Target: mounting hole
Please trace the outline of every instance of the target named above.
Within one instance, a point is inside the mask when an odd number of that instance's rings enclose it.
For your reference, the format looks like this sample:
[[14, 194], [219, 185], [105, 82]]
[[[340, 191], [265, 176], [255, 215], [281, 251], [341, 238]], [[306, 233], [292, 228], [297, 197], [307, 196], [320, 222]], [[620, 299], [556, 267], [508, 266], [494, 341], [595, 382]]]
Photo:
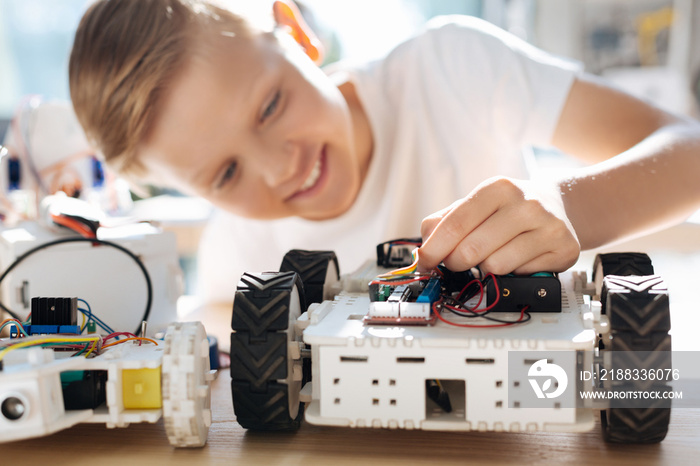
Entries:
[[0, 410], [1, 408], [2, 415], [9, 420], [14, 421], [18, 420], [23, 417], [26, 411], [26, 407], [24, 402], [18, 397], [10, 396], [3, 401]]

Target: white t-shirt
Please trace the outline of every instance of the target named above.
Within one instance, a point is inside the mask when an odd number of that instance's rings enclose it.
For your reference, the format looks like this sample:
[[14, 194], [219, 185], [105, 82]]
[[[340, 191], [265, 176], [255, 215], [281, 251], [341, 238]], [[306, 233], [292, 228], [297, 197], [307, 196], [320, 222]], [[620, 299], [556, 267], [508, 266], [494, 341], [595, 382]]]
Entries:
[[547, 54], [485, 21], [470, 17], [450, 16], [431, 20], [425, 32], [401, 44], [383, 59], [359, 66], [349, 66], [347, 70], [369, 119], [374, 141], [374, 149], [368, 174], [354, 205], [340, 217], [325, 221], [309, 221], [294, 217], [271, 221], [243, 219], [218, 211], [205, 230], [198, 259], [200, 294], [209, 301], [231, 301], [241, 273], [277, 270], [285, 253], [291, 249], [334, 250], [338, 256], [342, 273], [351, 271], [373, 256], [376, 244], [395, 238], [420, 236], [420, 225], [423, 218], [465, 196], [480, 182], [495, 175], [527, 178], [522, 148], [534, 145], [548, 145], [579, 65]]

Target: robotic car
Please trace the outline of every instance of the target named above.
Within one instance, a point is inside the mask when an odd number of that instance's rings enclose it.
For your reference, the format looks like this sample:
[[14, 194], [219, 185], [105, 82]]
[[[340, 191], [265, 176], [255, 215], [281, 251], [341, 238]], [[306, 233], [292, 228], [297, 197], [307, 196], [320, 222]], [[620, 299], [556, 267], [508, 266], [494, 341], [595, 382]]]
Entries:
[[[14, 338], [0, 340], [0, 365], [0, 443], [44, 436], [70, 427], [79, 423], [104, 423], [108, 428], [127, 427], [130, 423], [145, 422], [154, 423], [163, 418], [169, 442], [176, 447], [197, 447], [205, 444], [211, 420], [210, 399], [210, 386], [214, 373], [210, 370], [209, 345], [203, 325], [199, 322], [171, 323], [161, 341], [133, 337], [107, 343], [110, 339], [94, 333], [86, 335], [64, 333], [60, 327], [50, 332], [30, 326], [42, 334], [22, 336], [16, 326]], [[81, 349], [83, 354], [74, 354]]]
[[421, 275], [411, 270], [411, 250], [420, 240], [402, 239], [378, 245], [376, 260], [341, 278], [334, 252], [292, 250], [285, 256], [279, 272], [247, 273], [239, 281], [233, 307], [231, 345], [232, 394], [235, 414], [242, 427], [254, 430], [288, 430], [298, 428], [302, 420], [318, 425], [376, 428], [475, 431], [586, 431], [594, 428], [594, 412], [599, 409], [604, 440], [622, 443], [656, 443], [664, 439], [669, 427], [671, 400], [665, 399], [622, 404], [580, 395], [597, 391], [654, 389], [666, 393], [670, 388], [665, 377], [642, 380], [607, 376], [633, 355], [637, 370], [671, 370], [670, 320], [667, 289], [644, 253], [603, 254], [596, 257], [591, 282], [585, 272], [546, 273], [529, 276], [481, 276], [478, 270], [455, 273], [439, 268], [431, 274]]

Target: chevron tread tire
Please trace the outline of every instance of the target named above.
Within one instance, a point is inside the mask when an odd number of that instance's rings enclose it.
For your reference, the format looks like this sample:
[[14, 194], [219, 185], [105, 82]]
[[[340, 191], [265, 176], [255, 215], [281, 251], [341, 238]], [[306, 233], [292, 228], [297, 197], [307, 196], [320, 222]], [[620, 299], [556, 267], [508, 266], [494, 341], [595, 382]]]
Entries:
[[610, 275], [625, 276], [637, 275], [642, 276], [655, 274], [654, 269], [650, 257], [644, 253], [624, 252], [626, 253], [615, 253], [597, 254], [594, 261], [592, 278], [600, 295], [603, 278]]
[[294, 272], [269, 272], [254, 274], [246, 273], [241, 278], [235, 295], [232, 318], [231, 351], [231, 382], [234, 411], [241, 427], [253, 430], [294, 430], [299, 427], [303, 416], [303, 407], [298, 401], [302, 380], [295, 372], [292, 356], [289, 352], [289, 345], [301, 338], [295, 332], [294, 323], [305, 308], [303, 286], [299, 275]]
[[288, 252], [284, 257], [280, 267], [281, 272], [293, 271], [300, 275], [304, 287], [307, 305], [314, 303], [321, 303], [324, 299], [324, 286], [330, 277], [334, 281], [339, 280], [339, 270], [338, 261], [336, 255], [333, 251], [311, 251], [295, 249]]
[[[602, 288], [602, 312], [607, 315], [610, 323], [610, 332], [601, 348], [611, 352], [611, 368], [633, 368], [641, 370], [671, 369], [671, 354], [670, 317], [668, 293], [663, 280], [657, 275], [646, 275], [616, 276], [604, 276]], [[670, 420], [670, 399], [642, 400], [639, 407], [613, 407], [601, 411], [601, 424], [604, 440], [613, 443], [657, 443], [663, 440], [667, 433]], [[611, 382], [611, 388], [617, 391], [646, 390], [670, 391], [670, 386], [664, 381], [634, 381], [616, 380]]]

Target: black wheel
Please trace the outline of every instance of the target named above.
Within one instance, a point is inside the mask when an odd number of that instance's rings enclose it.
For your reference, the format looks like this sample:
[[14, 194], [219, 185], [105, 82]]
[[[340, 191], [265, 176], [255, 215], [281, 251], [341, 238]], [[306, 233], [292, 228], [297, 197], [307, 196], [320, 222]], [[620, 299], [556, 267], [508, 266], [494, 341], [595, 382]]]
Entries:
[[[339, 281], [340, 277], [337, 256], [333, 251], [322, 251], [290, 250], [283, 258], [280, 268], [281, 272], [293, 271], [299, 274], [303, 284], [307, 307], [313, 303], [320, 303], [327, 299], [333, 299], [333, 285]], [[312, 366], [310, 358], [304, 358], [302, 366], [304, 381], [310, 381], [312, 377]], [[306, 349], [310, 349], [307, 344]]]
[[[603, 278], [602, 312], [609, 317], [610, 333], [602, 338], [599, 347], [610, 351], [611, 369], [628, 368], [642, 372], [671, 369], [671, 353], [670, 318], [668, 293], [662, 278], [656, 275], [640, 276], [607, 276]], [[663, 440], [667, 433], [670, 420], [670, 399], [640, 399], [637, 407], [627, 401], [624, 407], [616, 407], [612, 403], [610, 408], [601, 410], [601, 424], [604, 439], [609, 442], [620, 443], [657, 443]], [[636, 391], [670, 391], [666, 380], [628, 380], [617, 378], [607, 387], [619, 392]]]
[[290, 250], [284, 257], [280, 267], [281, 272], [293, 271], [300, 275], [304, 288], [307, 306], [313, 303], [321, 303], [324, 299], [332, 299], [332, 296], [324, 296], [324, 286], [331, 284], [339, 280], [339, 270], [337, 257], [333, 251], [320, 251]]
[[[618, 276], [645, 276], [654, 274], [654, 269], [651, 260], [647, 254], [643, 253], [615, 253], [599, 254], [595, 257], [592, 277], [596, 292], [600, 300], [604, 307], [607, 298], [606, 295], [607, 290], [603, 288], [603, 281], [604, 277], [613, 275]], [[605, 341], [599, 338], [599, 349], [605, 349]]]
[[232, 391], [234, 410], [239, 424], [245, 428], [255, 430], [293, 430], [299, 428], [303, 413], [303, 408], [299, 400], [299, 395], [303, 382], [301, 362], [298, 352], [293, 350], [295, 343], [301, 341], [301, 335], [297, 334], [294, 323], [305, 308], [304, 290], [300, 277], [294, 272], [270, 272], [254, 274], [245, 273], [241, 278], [235, 296], [232, 315], [231, 360]]
[[651, 260], [647, 254], [643, 253], [608, 253], [606, 254], [599, 254], [595, 257], [592, 277], [598, 293], [602, 298], [601, 291], [603, 279], [607, 275], [628, 276], [635, 275], [639, 276], [654, 275], [654, 269]]

